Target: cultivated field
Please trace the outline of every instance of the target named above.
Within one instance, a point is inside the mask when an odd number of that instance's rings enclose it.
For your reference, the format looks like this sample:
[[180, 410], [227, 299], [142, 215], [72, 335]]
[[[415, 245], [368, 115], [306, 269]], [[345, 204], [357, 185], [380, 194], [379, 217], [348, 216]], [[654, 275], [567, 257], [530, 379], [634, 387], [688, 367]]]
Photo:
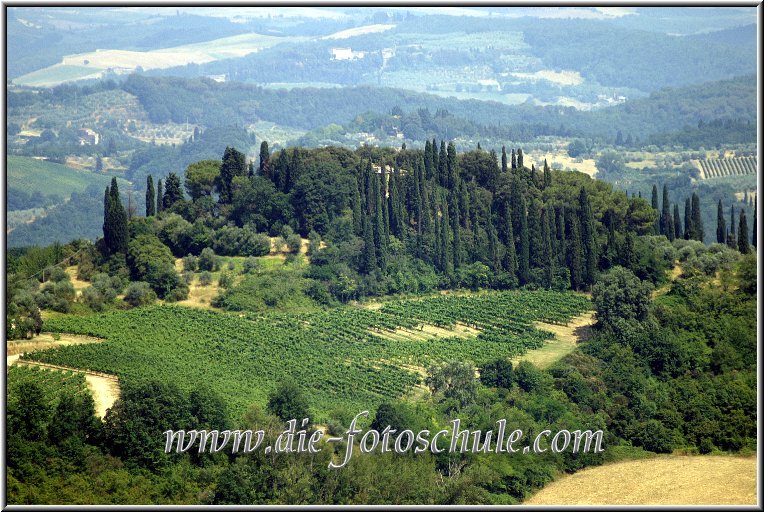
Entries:
[[659, 457], [641, 460], [620, 462], [582, 470], [548, 485], [523, 504], [529, 505], [755, 505], [757, 501], [757, 462], [755, 457], [709, 456], [677, 456]]
[[589, 300], [574, 293], [514, 291], [440, 296], [421, 299], [387, 302], [377, 311], [348, 306], [305, 313], [224, 313], [195, 308], [162, 305], [81, 317], [72, 316], [52, 318], [45, 322], [45, 330], [107, 338], [103, 343], [63, 347], [26, 355], [28, 359], [115, 374], [124, 382], [149, 379], [168, 380], [186, 387], [201, 381], [224, 397], [235, 414], [242, 414], [251, 403], [263, 404], [268, 393], [280, 380], [291, 379], [301, 382], [310, 390], [311, 407], [317, 420], [324, 420], [328, 412], [338, 406], [372, 408], [386, 399], [403, 396], [422, 378], [416, 369], [447, 360], [469, 360], [478, 365], [499, 357], [511, 357], [542, 346], [553, 334], [533, 327], [536, 321], [561, 324], [591, 308]]
[[[86, 171], [79, 171], [63, 165], [27, 157], [9, 156], [7, 158], [7, 186], [30, 194], [37, 191], [44, 195], [58, 195], [64, 198], [70, 196], [72, 192], [83, 192], [90, 183], [97, 183], [105, 186], [111, 181], [111, 177]], [[121, 186], [125, 185], [125, 181], [121, 180]]]
[[66, 81], [97, 77], [107, 70], [113, 70], [119, 72], [130, 72], [141, 66], [144, 70], [169, 68], [193, 63], [201, 64], [227, 58], [240, 57], [285, 42], [297, 42], [307, 38], [297, 37], [278, 37], [251, 33], [227, 37], [204, 42], [148, 51], [133, 51], [113, 49], [101, 49], [91, 52], [64, 56], [62, 62], [14, 79], [14, 83], [29, 86], [50, 87]]

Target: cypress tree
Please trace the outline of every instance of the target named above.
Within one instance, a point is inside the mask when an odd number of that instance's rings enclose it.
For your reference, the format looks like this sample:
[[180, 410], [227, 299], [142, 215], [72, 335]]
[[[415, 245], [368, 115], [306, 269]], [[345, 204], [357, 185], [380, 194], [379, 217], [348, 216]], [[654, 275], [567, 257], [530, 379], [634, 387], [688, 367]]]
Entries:
[[145, 201], [146, 205], [146, 217], [154, 216], [156, 213], [156, 208], [155, 197], [156, 197], [152, 175], [147, 175], [147, 185]]
[[521, 148], [519, 148], [517, 152], [517, 167], [521, 169], [524, 167], [523, 160], [523, 153]]
[[695, 193], [693, 193], [692, 198], [692, 216], [693, 238], [699, 241], [704, 242], [704, 229], [701, 214], [700, 204], [698, 195]]
[[112, 212], [111, 203], [110, 187], [108, 185], [105, 189], [104, 198], [104, 206], [102, 230], [103, 230], [104, 247], [108, 255], [111, 249], [112, 227], [111, 210]]
[[381, 194], [380, 180], [375, 173], [371, 176], [373, 200], [373, 211], [372, 211], [374, 226], [374, 241], [375, 251], [377, 258], [377, 264], [381, 269], [385, 269], [385, 232]]
[[424, 154], [424, 161], [425, 175], [426, 179], [431, 179], [433, 174], [433, 156], [430, 142], [431, 141], [427, 140], [425, 145]]
[[377, 262], [375, 250], [373, 230], [370, 218], [368, 215], [363, 215], [363, 237], [364, 241], [363, 260], [363, 271], [367, 274], [371, 274], [375, 272], [377, 268]]
[[470, 213], [471, 209], [470, 200], [470, 195], [465, 181], [460, 180], [459, 195], [459, 200], [460, 214], [462, 221], [462, 225], [466, 230], [471, 231], [471, 217]]
[[527, 284], [529, 280], [529, 233], [527, 217], [527, 204], [524, 195], [521, 195], [518, 209], [520, 229], [520, 249], [518, 261], [518, 279], [521, 285]]
[[552, 216], [548, 213], [548, 208], [543, 208], [541, 214], [542, 236], [542, 264], [544, 279], [544, 285], [547, 289], [551, 289], [554, 272], [554, 259], [551, 238], [551, 220]]
[[499, 243], [496, 231], [491, 218], [487, 224], [488, 246], [489, 255], [492, 269], [495, 273], [501, 271], [501, 264], [499, 256]]
[[506, 148], [503, 144], [502, 149], [501, 165], [502, 173], [506, 173], [508, 169], [507, 166], [507, 157]]
[[659, 220], [654, 224], [653, 229], [656, 235], [661, 233], [661, 222], [658, 198], [658, 192], [657, 187], [654, 183], [652, 190], [652, 194], [651, 205], [654, 210], [655, 210], [659, 217]]
[[107, 249], [109, 254], [126, 253], [128, 244], [128, 222], [127, 213], [121, 201], [118, 188], [117, 179], [113, 177], [111, 183], [111, 187], [108, 194], [108, 199], [105, 199], [105, 211], [104, 234]]
[[624, 267], [630, 269], [634, 269], [638, 261], [635, 251], [635, 236], [631, 231], [627, 231], [626, 235], [624, 239], [623, 249], [620, 255], [619, 260]]
[[389, 219], [390, 233], [400, 239], [401, 237], [401, 227], [402, 223], [399, 217], [399, 212], [398, 207], [399, 197], [397, 181], [399, 173], [397, 165], [396, 164], [389, 178], [389, 194], [387, 200], [387, 208], [389, 215]]
[[535, 164], [532, 164], [531, 171], [531, 184], [536, 187], [538, 187], [539, 186], [539, 182], [535, 166]]
[[429, 176], [425, 176], [425, 179], [429, 180], [433, 178], [438, 170], [440, 164], [439, 160], [438, 147], [434, 137], [431, 144], [432, 163], [432, 167], [431, 172], [433, 173]]
[[458, 172], [456, 158], [456, 151], [453, 142], [449, 142], [447, 150], [447, 183], [446, 185], [449, 190], [455, 188], [458, 177]]
[[531, 267], [542, 267], [543, 236], [542, 231], [543, 231], [539, 215], [539, 209], [535, 200], [531, 199], [528, 209], [527, 217], [529, 236], [529, 262]]
[[678, 204], [674, 204], [673, 211], [673, 219], [674, 239], [681, 239], [683, 235], [681, 221]]
[[753, 228], [752, 237], [752, 245], [757, 248], [757, 206], [754, 206]]
[[360, 174], [361, 174], [359, 169], [354, 183], [352, 201], [352, 210], [354, 233], [357, 236], [363, 236], [363, 218], [361, 200], [361, 195], [359, 191]]
[[567, 266], [567, 257], [566, 236], [564, 212], [561, 207], [555, 207], [555, 220], [557, 236], [557, 253], [559, 266]]
[[735, 230], [735, 212], [734, 205], [731, 205], [731, 210], [730, 208], [731, 213], [730, 228], [727, 234], [727, 246], [733, 249], [738, 249], [738, 245]]
[[517, 162], [515, 150], [513, 147], [511, 154], [511, 167], [513, 170], [517, 169]]
[[447, 276], [452, 276], [454, 268], [453, 265], [452, 242], [450, 234], [450, 219], [448, 203], [445, 199], [441, 197], [441, 207], [442, 215], [440, 219], [441, 256], [443, 263], [443, 270]]
[[289, 171], [287, 175], [286, 184], [284, 191], [286, 194], [292, 189], [299, 178], [302, 168], [302, 163], [300, 151], [296, 146], [292, 151], [289, 167], [288, 166]]
[[269, 165], [270, 157], [269, 146], [267, 141], [263, 141], [260, 146], [259, 161], [259, 174], [265, 177], [269, 177]]
[[596, 243], [596, 236], [593, 215], [587, 192], [585, 188], [581, 187], [579, 195], [579, 226], [584, 259], [582, 268], [583, 272], [582, 278], [585, 285], [589, 286], [593, 285], [595, 281], [598, 259]]
[[165, 189], [163, 199], [163, 209], [168, 209], [178, 201], [183, 199], [183, 194], [179, 177], [174, 173], [170, 173], [165, 183]]
[[692, 229], [691, 205], [690, 198], [686, 198], [685, 204], [684, 219], [684, 239], [687, 240], [691, 239]]
[[447, 155], [445, 142], [441, 140], [440, 147], [440, 152], [438, 158], [438, 184], [445, 187], [447, 183]]
[[666, 184], [663, 185], [663, 201], [661, 217], [661, 234], [664, 234], [670, 241], [674, 241], [674, 235], [672, 217], [670, 207], [668, 190]]
[[551, 186], [552, 182], [551, 170], [548, 165], [546, 159], [544, 159], [543, 180], [544, 188]]
[[744, 208], [740, 210], [740, 221], [737, 237], [738, 235], [738, 247], [739, 251], [743, 254], [748, 254], [750, 251], [747, 221]]
[[723, 207], [721, 199], [718, 201], [717, 212], [717, 233], [716, 231], [717, 238], [717, 242], [722, 244], [726, 243], [726, 234], [727, 230], [723, 212]]
[[244, 154], [231, 147], [227, 146], [223, 156], [220, 173], [220, 190], [219, 199], [220, 203], [225, 204], [230, 203], [232, 198], [232, 181], [235, 176], [247, 176], [246, 158]]
[[156, 202], [156, 212], [157, 214], [163, 210], [163, 184], [160, 178], [157, 185]]
[[570, 271], [571, 284], [574, 289], [580, 289], [585, 285], [584, 276], [584, 256], [580, 234], [579, 223], [578, 217], [570, 208], [565, 208], [566, 231], [567, 247], [568, 251], [567, 258], [567, 264]]
[[503, 267], [506, 272], [516, 275], [518, 271], [517, 255], [516, 250], [516, 243], [513, 229], [513, 225], [511, 217], [512, 213], [508, 202], [507, 202], [504, 209], [505, 213], [505, 220], [504, 224], [505, 234], [505, 250], [503, 258]]
[[461, 228], [460, 211], [457, 191], [453, 190], [450, 194], [452, 198], [450, 211], [453, 212], [451, 216], [451, 224], [453, 244], [453, 265], [454, 269], [458, 269], [461, 265], [462, 261], [462, 251]]

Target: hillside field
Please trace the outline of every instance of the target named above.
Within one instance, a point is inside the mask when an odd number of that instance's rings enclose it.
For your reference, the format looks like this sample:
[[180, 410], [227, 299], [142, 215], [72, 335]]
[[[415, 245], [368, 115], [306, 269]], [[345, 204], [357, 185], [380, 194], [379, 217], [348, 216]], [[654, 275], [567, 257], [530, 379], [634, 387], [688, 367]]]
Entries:
[[[7, 187], [17, 189], [29, 194], [37, 191], [44, 195], [56, 195], [67, 198], [73, 192], [83, 192], [90, 183], [99, 183], [106, 187], [111, 180], [110, 176], [81, 171], [59, 164], [27, 157], [13, 156], [9, 155], [7, 159]], [[123, 180], [119, 180], [123, 186], [127, 183]]]
[[417, 369], [442, 361], [470, 360], [479, 365], [498, 357], [510, 357], [541, 346], [554, 335], [534, 328], [533, 321], [561, 323], [591, 308], [588, 299], [574, 293], [511, 291], [388, 302], [376, 311], [349, 306], [311, 313], [230, 314], [176, 306], [158, 306], [80, 317], [70, 316], [46, 320], [45, 331], [81, 334], [106, 338], [104, 343], [63, 347], [23, 356], [34, 360], [116, 374], [122, 382], [156, 379], [190, 387], [202, 382], [225, 397], [232, 412], [241, 415], [251, 403], [264, 405], [266, 396], [279, 381], [292, 379], [303, 384], [309, 391], [312, 412], [320, 422], [335, 407], [363, 410], [407, 393], [421, 380]]
[[692, 456], [670, 455], [642, 460], [620, 462], [587, 469], [548, 485], [523, 504], [530, 505], [755, 505], [757, 501], [756, 468], [756, 457], [706, 456]]

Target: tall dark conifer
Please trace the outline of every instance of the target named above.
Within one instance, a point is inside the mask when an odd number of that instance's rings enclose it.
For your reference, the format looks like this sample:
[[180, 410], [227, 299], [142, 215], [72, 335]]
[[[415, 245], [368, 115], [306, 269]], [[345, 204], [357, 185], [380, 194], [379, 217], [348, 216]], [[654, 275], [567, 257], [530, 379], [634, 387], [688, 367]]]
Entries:
[[542, 253], [543, 283], [546, 288], [551, 290], [554, 272], [554, 259], [551, 232], [552, 216], [547, 208], [543, 208], [541, 214], [542, 236]]
[[518, 210], [519, 220], [519, 238], [518, 273], [518, 278], [520, 285], [524, 285], [528, 283], [530, 278], [529, 243], [529, 233], [527, 217], [527, 203], [524, 195], [521, 195], [519, 205], [512, 210]]
[[505, 271], [517, 276], [518, 268], [515, 236], [513, 231], [512, 214], [508, 201], [504, 207], [505, 220], [503, 224], [505, 231], [504, 237], [505, 239], [505, 249], [502, 264]]
[[566, 208], [565, 211], [566, 231], [567, 253], [567, 265], [570, 271], [571, 286], [575, 289], [580, 290], [585, 286], [584, 273], [584, 255], [580, 233], [579, 221], [578, 217], [572, 209]]
[[113, 177], [104, 201], [104, 222], [103, 227], [105, 247], [109, 255], [120, 253], [126, 253], [128, 244], [128, 218], [127, 213], [121, 201], [116, 178]]
[[163, 209], [168, 209], [178, 201], [183, 200], [183, 195], [180, 178], [174, 173], [170, 173], [166, 180], [164, 194], [162, 199], [163, 205]]
[[726, 241], [728, 246], [733, 249], [738, 249], [737, 237], [736, 234], [735, 210], [734, 205], [731, 205], [730, 212], [730, 227], [728, 232]]
[[597, 269], [598, 255], [594, 220], [592, 211], [587, 192], [585, 188], [581, 187], [579, 195], [579, 226], [584, 259], [582, 268], [583, 272], [583, 283], [588, 287], [594, 285]]
[[727, 230], [723, 212], [723, 207], [721, 199], [718, 201], [717, 212], [717, 230], [716, 232], [717, 242], [722, 244], [726, 243], [726, 234]]
[[431, 144], [429, 140], [427, 140], [425, 145], [424, 154], [424, 160], [425, 176], [428, 180], [432, 177], [433, 173], [433, 156], [432, 151]]
[[750, 251], [747, 220], [744, 209], [741, 209], [740, 214], [740, 220], [738, 232], [738, 247], [739, 251], [743, 254], [748, 254]]
[[699, 197], [696, 193], [693, 193], [692, 198], [692, 222], [693, 234], [692, 238], [699, 241], [704, 242], [704, 228], [702, 219], [701, 215], [701, 211]]
[[442, 186], [446, 186], [447, 182], [447, 155], [445, 142], [441, 139], [440, 146], [440, 150], [438, 158], [438, 184]]
[[513, 170], [517, 169], [517, 160], [516, 155], [514, 147], [511, 152], [511, 169]]
[[529, 235], [529, 263], [530, 267], [542, 267], [543, 236], [539, 210], [537, 202], [532, 198], [528, 207], [527, 219]]
[[153, 179], [152, 175], [147, 175], [147, 185], [145, 201], [146, 217], [154, 216], [156, 213], [156, 205], [155, 201], [156, 195], [154, 187]]
[[691, 201], [689, 197], [685, 199], [684, 220], [684, 239], [687, 240], [691, 239], [692, 229], [691, 203]]
[[657, 186], [654, 184], [652, 188], [652, 192], [651, 205], [658, 215], [658, 222], [657, 220], [653, 227], [653, 230], [656, 235], [661, 233], [661, 221], [659, 205], [658, 193]]
[[447, 182], [446, 187], [450, 190], [456, 187], [458, 176], [458, 172], [456, 154], [456, 150], [453, 142], [449, 142], [447, 149]]
[[551, 170], [548, 165], [546, 159], [544, 159], [543, 180], [544, 189], [552, 185], [552, 179]]
[[227, 146], [224, 152], [220, 172], [220, 188], [219, 201], [223, 204], [227, 204], [231, 202], [232, 196], [232, 182], [234, 177], [239, 176], [245, 176], [248, 174], [245, 155], [234, 148]]
[[666, 184], [663, 185], [663, 200], [661, 216], [661, 234], [665, 235], [670, 241], [674, 241], [674, 234], [672, 218], [670, 206], [668, 189]]
[[260, 148], [259, 159], [259, 175], [266, 177], [269, 177], [270, 169], [269, 170], [270, 155], [269, 146], [267, 141], [262, 141]]
[[156, 202], [156, 214], [160, 213], [163, 209], [163, 184], [160, 178], [157, 185]]
[[678, 204], [675, 203], [673, 207], [673, 221], [674, 239], [681, 239], [683, 236], [681, 221]]
[[755, 204], [754, 209], [753, 224], [752, 241], [752, 245], [757, 248], [757, 207]]
[[501, 167], [502, 173], [506, 173], [508, 169], [507, 155], [506, 150], [506, 148], [503, 144], [502, 148], [501, 165]]
[[517, 167], [521, 169], [524, 167], [523, 158], [523, 152], [521, 148], [520, 147], [517, 151]]

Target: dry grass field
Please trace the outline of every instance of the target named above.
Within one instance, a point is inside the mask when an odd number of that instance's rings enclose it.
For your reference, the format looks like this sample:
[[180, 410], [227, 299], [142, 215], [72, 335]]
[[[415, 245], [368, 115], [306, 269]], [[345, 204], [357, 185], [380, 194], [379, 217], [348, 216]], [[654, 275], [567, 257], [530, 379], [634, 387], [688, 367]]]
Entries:
[[583, 470], [552, 483], [526, 501], [525, 505], [755, 505], [757, 501], [757, 462], [755, 457], [709, 456], [690, 456], [668, 455], [649, 459], [620, 462]]

